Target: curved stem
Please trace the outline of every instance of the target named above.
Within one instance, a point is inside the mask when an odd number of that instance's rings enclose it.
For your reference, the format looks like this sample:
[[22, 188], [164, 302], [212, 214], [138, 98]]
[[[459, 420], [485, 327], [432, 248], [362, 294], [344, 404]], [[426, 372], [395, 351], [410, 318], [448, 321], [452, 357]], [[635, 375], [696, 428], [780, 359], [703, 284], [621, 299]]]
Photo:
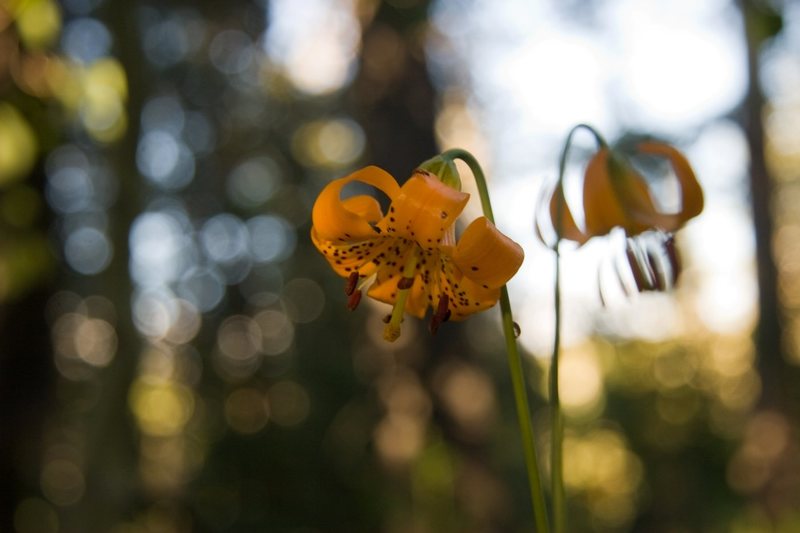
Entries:
[[[562, 193], [556, 205], [556, 218], [555, 222], [556, 240], [553, 246], [555, 258], [554, 304], [555, 320], [553, 348], [551, 362], [549, 385], [549, 396], [551, 415], [551, 489], [554, 529], [555, 533], [564, 533], [566, 525], [566, 501], [563, 477], [563, 452], [564, 420], [560, 402], [559, 381], [560, 348], [561, 334], [561, 277], [559, 244], [562, 236], [562, 220], [566, 193]], [[580, 129], [587, 129], [594, 137], [598, 144], [602, 148], [608, 145], [603, 138], [592, 126], [585, 124], [578, 124], [570, 130], [563, 147], [559, 162], [558, 187], [564, 192], [564, 177], [567, 159], [573, 136]]]
[[[540, 477], [531, 418], [531, 413], [527, 393], [522, 360], [518, 350], [514, 325], [507, 288], [503, 285], [500, 296], [500, 304], [507, 356], [518, 420], [520, 428], [530, 489], [536, 529], [539, 533], [549, 531], [547, 512]], [[442, 154], [443, 158], [452, 160], [459, 159], [468, 165], [475, 179], [484, 215], [494, 224], [494, 218], [485, 177], [479, 163], [470, 153], [460, 149], [451, 149]]]

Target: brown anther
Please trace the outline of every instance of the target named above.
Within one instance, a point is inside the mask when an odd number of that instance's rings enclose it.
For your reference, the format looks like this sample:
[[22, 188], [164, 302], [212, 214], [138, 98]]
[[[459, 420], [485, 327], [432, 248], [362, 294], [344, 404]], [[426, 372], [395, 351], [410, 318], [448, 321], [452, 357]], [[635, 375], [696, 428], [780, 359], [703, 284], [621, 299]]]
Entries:
[[414, 278], [401, 277], [397, 285], [398, 289], [402, 290], [411, 288], [414, 282]]
[[449, 309], [449, 296], [446, 294], [442, 294], [439, 299], [436, 311], [437, 316], [443, 317]]
[[652, 289], [656, 291], [665, 291], [667, 284], [663, 268], [661, 264], [652, 251], [648, 250], [646, 253], [646, 258], [649, 270], [652, 274]]
[[352, 311], [356, 309], [361, 301], [362, 294], [363, 293], [359, 290], [352, 292], [349, 296], [347, 303], [347, 308]]
[[666, 239], [663, 244], [664, 251], [672, 269], [672, 284], [674, 285], [677, 281], [677, 279], [681, 271], [681, 266], [673, 235], [669, 235]]
[[438, 331], [439, 328], [442, 323], [442, 321], [438, 316], [434, 315], [433, 315], [429, 324], [429, 331], [431, 335], [435, 335]]
[[345, 294], [350, 297], [354, 292], [356, 288], [359, 278], [359, 273], [356, 271], [350, 274], [346, 282], [345, 287]]
[[648, 274], [644, 269], [646, 268], [639, 260], [631, 242], [632, 241], [628, 241], [626, 247], [626, 257], [635, 281], [637, 289], [640, 292], [652, 290], [653, 286]]
[[451, 311], [449, 308], [449, 296], [446, 294], [442, 294], [439, 299], [436, 311], [432, 316], [429, 326], [429, 330], [432, 335], [435, 335], [442, 323], [446, 322], [451, 317]]

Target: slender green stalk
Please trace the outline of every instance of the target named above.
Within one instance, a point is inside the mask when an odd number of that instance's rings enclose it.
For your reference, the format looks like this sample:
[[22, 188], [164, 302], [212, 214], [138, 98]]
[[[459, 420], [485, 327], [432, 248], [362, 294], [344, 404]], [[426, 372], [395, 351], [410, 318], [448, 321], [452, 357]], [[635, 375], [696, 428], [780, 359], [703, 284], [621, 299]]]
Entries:
[[[504, 285], [501, 289], [500, 304], [508, 362], [523, 446], [535, 521], [537, 531], [544, 533], [549, 531], [547, 511], [541, 483], [531, 418], [531, 413], [527, 393], [522, 360], [518, 350], [514, 325], [507, 288]], [[443, 158], [452, 160], [459, 159], [466, 163], [472, 172], [476, 182], [484, 215], [494, 224], [494, 218], [485, 177], [479, 163], [470, 153], [460, 149], [453, 149], [441, 154]]]
[[564, 420], [560, 402], [559, 381], [560, 348], [561, 332], [561, 289], [560, 255], [559, 246], [562, 235], [562, 220], [565, 198], [564, 185], [563, 183], [567, 159], [573, 136], [578, 129], [586, 129], [594, 136], [599, 146], [606, 146], [605, 141], [594, 128], [585, 124], [579, 124], [570, 131], [565, 142], [559, 161], [559, 171], [557, 185], [561, 191], [557, 196], [555, 227], [556, 240], [553, 246], [555, 257], [554, 305], [555, 317], [553, 349], [551, 361], [549, 387], [549, 396], [551, 415], [551, 487], [553, 520], [555, 533], [564, 533], [566, 526], [566, 501], [563, 476], [563, 452]]

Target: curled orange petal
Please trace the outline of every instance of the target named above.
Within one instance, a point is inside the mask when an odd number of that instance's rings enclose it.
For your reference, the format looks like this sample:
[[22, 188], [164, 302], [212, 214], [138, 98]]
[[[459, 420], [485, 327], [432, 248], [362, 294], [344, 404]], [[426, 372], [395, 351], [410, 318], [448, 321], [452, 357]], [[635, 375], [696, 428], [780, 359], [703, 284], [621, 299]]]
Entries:
[[455, 247], [453, 254], [453, 261], [465, 276], [477, 284], [489, 289], [499, 288], [509, 280], [519, 269], [524, 259], [524, 252], [518, 244], [503, 234], [485, 217], [479, 217], [467, 227]]
[[[564, 197], [562, 185], [560, 183], [554, 190], [549, 202], [550, 218], [553, 228], [557, 235], [560, 233], [561, 238], [577, 242], [581, 245], [585, 243], [591, 236], [586, 234], [578, 228], [570, 209]], [[559, 201], [562, 202], [561, 209], [561, 218], [560, 229], [558, 226], [558, 219]]]
[[668, 231], [674, 231], [685, 224], [688, 220], [700, 214], [704, 206], [704, 196], [695, 174], [687, 159], [676, 148], [664, 143], [653, 141], [638, 144], [639, 151], [648, 154], [661, 156], [668, 159], [677, 177], [681, 192], [681, 208], [679, 212], [674, 214], [662, 214], [659, 218], [659, 228]]
[[591, 159], [586, 171], [584, 185], [584, 205], [586, 232], [589, 236], [605, 235], [615, 227], [622, 227], [628, 235], [634, 235], [658, 226], [659, 214], [654, 205], [649, 188], [644, 178], [624, 161], [613, 155], [608, 148], [603, 148]]
[[320, 193], [312, 209], [313, 230], [320, 239], [332, 241], [339, 241], [361, 239], [372, 237], [376, 232], [370, 224], [375, 222], [375, 216], [380, 214], [380, 209], [376, 202], [371, 203], [362, 196], [343, 201], [341, 197], [342, 189], [348, 184], [355, 181], [362, 182], [373, 186], [385, 193], [391, 199], [396, 198], [400, 191], [400, 187], [391, 175], [376, 166], [370, 166], [359, 170], [347, 177], [335, 180], [328, 184]]
[[351, 212], [362, 218], [371, 224], [376, 224], [384, 216], [379, 203], [374, 197], [365, 195], [353, 196], [342, 201], [342, 205], [346, 210]]

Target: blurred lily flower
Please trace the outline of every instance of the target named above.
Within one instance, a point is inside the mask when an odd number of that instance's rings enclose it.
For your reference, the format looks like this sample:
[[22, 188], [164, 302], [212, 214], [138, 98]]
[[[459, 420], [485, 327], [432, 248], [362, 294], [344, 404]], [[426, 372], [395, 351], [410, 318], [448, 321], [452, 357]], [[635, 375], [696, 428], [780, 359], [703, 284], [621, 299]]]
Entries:
[[[460, 320], [493, 306], [498, 300], [501, 288], [520, 268], [524, 255], [520, 246], [503, 234], [484, 216], [470, 223], [456, 243], [455, 224], [470, 196], [443, 182], [433, 173], [418, 168], [402, 187], [393, 177], [379, 167], [369, 166], [343, 178], [332, 181], [322, 190], [313, 207], [311, 239], [339, 276], [347, 278], [345, 292], [349, 296], [348, 307], [354, 310], [361, 298], [361, 290], [365, 289], [369, 297], [395, 306], [387, 318], [384, 339], [391, 341], [398, 339], [404, 312], [423, 319], [428, 307], [434, 308], [430, 326], [432, 334], [447, 319]], [[354, 182], [360, 182], [373, 186], [385, 194], [391, 202], [387, 213], [383, 212], [379, 202], [371, 196], [361, 195], [341, 199], [343, 187]]]
[[618, 153], [604, 146], [592, 157], [586, 169], [583, 184], [583, 200], [584, 228], [578, 226], [566, 201], [560, 184], [555, 188], [549, 201], [550, 221], [556, 231], [560, 212], [560, 230], [561, 238], [574, 241], [581, 245], [593, 237], [607, 235], [614, 227], [621, 227], [630, 238], [649, 230], [656, 230], [664, 232], [674, 232], [702, 211], [704, 202], [702, 190], [688, 161], [676, 148], [661, 142], [649, 141], [638, 144], [637, 153], [667, 158], [676, 176], [680, 190], [681, 208], [676, 212], [667, 214], [656, 207], [646, 180]]

